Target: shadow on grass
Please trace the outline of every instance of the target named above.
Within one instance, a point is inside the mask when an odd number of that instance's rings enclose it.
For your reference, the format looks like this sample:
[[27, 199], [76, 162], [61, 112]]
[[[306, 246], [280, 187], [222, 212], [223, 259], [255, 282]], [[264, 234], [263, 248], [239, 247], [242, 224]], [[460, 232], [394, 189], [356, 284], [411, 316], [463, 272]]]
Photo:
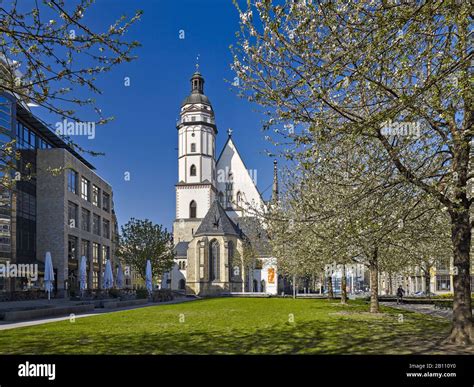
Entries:
[[200, 328], [193, 324], [168, 325], [157, 330], [156, 325], [148, 329], [123, 332], [105, 331], [102, 325], [98, 331], [75, 329], [65, 325], [64, 329], [44, 330], [33, 333], [22, 332], [27, 335], [15, 342], [4, 337], [0, 338], [0, 353], [38, 354], [401, 354], [448, 353], [441, 345], [441, 341], [447, 334], [449, 325], [434, 319], [427, 319], [416, 314], [409, 314], [403, 323], [398, 322], [395, 315], [389, 317], [371, 318], [357, 316], [349, 317], [339, 317], [333, 320], [314, 320], [291, 323], [281, 323], [255, 328], [233, 328], [231, 323], [225, 328], [210, 325]]

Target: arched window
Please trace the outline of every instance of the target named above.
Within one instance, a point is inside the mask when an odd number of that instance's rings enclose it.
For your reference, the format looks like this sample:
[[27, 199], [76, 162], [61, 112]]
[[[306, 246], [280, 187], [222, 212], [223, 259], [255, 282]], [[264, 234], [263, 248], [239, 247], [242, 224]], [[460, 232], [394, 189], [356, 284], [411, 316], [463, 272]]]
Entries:
[[218, 280], [220, 276], [219, 275], [220, 262], [219, 251], [219, 244], [216, 240], [212, 240], [209, 246], [209, 277], [210, 281]]
[[190, 208], [190, 218], [196, 218], [197, 216], [197, 205], [195, 201], [193, 201], [195, 200], [191, 201], [189, 208]]
[[229, 241], [228, 244], [228, 259], [229, 277], [229, 281], [232, 281], [233, 277], [235, 276], [233, 264], [234, 264], [233, 260], [234, 256], [234, 245], [232, 241]]
[[226, 195], [225, 193], [226, 200], [225, 208], [230, 208], [232, 207], [233, 193], [233, 176], [232, 172], [229, 172], [227, 181], [225, 185]]
[[179, 289], [181, 290], [185, 290], [185, 283], [186, 283], [184, 279], [180, 279], [179, 284]]
[[193, 163], [193, 165], [191, 165], [190, 170], [190, 176], [196, 176], [196, 167]]
[[236, 200], [237, 206], [241, 206], [242, 204], [242, 194], [239, 190], [236, 195]]
[[265, 292], [266, 290], [266, 284], [265, 280], [262, 279], [261, 282], [261, 292]]

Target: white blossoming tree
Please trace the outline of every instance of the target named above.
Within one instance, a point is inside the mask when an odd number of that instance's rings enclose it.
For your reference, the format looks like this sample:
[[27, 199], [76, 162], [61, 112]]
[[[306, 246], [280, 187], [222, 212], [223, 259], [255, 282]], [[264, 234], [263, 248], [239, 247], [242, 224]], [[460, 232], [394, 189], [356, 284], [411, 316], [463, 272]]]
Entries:
[[[233, 67], [237, 74], [242, 95], [264, 107], [271, 119], [265, 127], [275, 130], [274, 142], [289, 142], [284, 152], [287, 157], [310, 150], [316, 142], [332, 141], [338, 136], [353, 140], [370, 139], [385, 151], [385, 157], [380, 162], [393, 166], [405, 181], [439, 202], [449, 215], [454, 269], [453, 323], [449, 341], [456, 343], [471, 343], [474, 339], [470, 290], [471, 208], [473, 200], [468, 191], [473, 174], [470, 167], [473, 131], [473, 91], [471, 82], [473, 49], [470, 43], [472, 18], [470, 4], [466, 2], [360, 2], [348, 4], [344, 1], [321, 2], [317, 1], [285, 1], [257, 0], [244, 9], [240, 9], [241, 23], [237, 46], [232, 48], [234, 55]], [[397, 132], [397, 136], [388, 136], [384, 128], [389, 123], [403, 122], [416, 130]]]

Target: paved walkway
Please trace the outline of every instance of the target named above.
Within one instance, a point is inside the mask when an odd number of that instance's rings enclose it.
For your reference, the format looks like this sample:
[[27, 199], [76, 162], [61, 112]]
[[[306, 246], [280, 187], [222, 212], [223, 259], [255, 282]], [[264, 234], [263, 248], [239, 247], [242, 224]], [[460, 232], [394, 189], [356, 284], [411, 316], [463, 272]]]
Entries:
[[382, 302], [379, 304], [386, 306], [395, 308], [405, 310], [421, 313], [437, 317], [452, 319], [452, 309], [439, 309], [435, 308], [433, 304], [411, 304], [405, 303], [401, 304], [397, 304], [394, 302]]
[[[200, 298], [184, 298], [180, 299], [176, 299], [171, 301], [156, 303], [150, 303], [134, 306], [111, 309], [95, 309], [93, 313], [74, 314], [74, 319], [94, 316], [98, 315], [118, 312], [146, 307], [165, 305], [176, 304], [193, 301], [194, 301]], [[4, 322], [0, 321], [0, 331], [5, 330], [24, 327], [38, 325], [55, 322], [68, 320], [72, 319], [70, 315], [67, 316], [50, 318], [35, 319], [35, 320], [16, 322]]]

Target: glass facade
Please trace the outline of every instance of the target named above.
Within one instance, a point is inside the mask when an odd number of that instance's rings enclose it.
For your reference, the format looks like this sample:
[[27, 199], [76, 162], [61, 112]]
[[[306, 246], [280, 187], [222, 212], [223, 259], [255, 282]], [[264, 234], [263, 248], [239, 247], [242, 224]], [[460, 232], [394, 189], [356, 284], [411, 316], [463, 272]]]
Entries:
[[4, 187], [0, 193], [0, 258], [11, 258], [11, 242], [12, 244], [11, 235], [11, 194]]
[[16, 132], [17, 148], [22, 149], [49, 149], [53, 146], [46, 140], [32, 130], [27, 126], [21, 122], [17, 122], [16, 128]]
[[[12, 195], [11, 191], [8, 187], [0, 186], [0, 258], [9, 259], [12, 257]], [[4, 153], [5, 148], [13, 139], [12, 129], [14, 124], [15, 107], [12, 100], [3, 95], [0, 95], [0, 147]], [[1, 160], [0, 175], [0, 180], [6, 174], [11, 174], [11, 170], [7, 160]], [[2, 290], [4, 282], [0, 287]]]

